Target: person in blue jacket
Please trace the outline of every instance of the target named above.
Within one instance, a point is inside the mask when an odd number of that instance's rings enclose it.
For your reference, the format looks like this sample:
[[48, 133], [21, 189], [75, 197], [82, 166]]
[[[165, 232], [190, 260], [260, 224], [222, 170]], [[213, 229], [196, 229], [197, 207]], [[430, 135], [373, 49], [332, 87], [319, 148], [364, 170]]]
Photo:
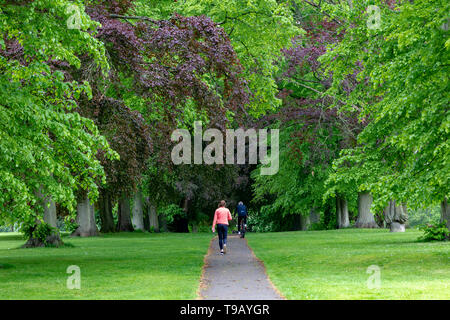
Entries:
[[238, 233], [239, 235], [241, 230], [240, 229], [242, 219], [243, 220], [245, 225], [247, 221], [247, 216], [248, 214], [246, 206], [244, 205], [242, 201], [241, 200], [238, 204], [237, 208], [238, 220]]

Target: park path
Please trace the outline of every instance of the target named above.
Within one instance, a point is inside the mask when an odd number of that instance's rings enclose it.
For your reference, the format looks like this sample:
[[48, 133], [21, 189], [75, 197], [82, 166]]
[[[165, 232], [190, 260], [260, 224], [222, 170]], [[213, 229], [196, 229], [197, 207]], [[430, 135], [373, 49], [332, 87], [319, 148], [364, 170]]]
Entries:
[[199, 290], [199, 298], [211, 300], [279, 300], [284, 298], [277, 291], [268, 278], [263, 265], [261, 261], [257, 259], [248, 245], [246, 239], [242, 239], [236, 235], [229, 235], [227, 242], [227, 253], [223, 255], [219, 255], [219, 249], [217, 237], [212, 240], [205, 261], [202, 278]]

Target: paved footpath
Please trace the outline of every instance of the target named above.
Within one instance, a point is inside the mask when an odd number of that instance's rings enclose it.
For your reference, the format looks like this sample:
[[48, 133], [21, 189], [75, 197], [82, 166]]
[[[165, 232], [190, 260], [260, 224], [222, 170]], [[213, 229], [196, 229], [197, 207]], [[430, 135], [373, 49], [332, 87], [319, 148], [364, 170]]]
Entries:
[[199, 292], [199, 298], [213, 300], [229, 300], [233, 299], [238, 300], [278, 300], [283, 299], [278, 293], [267, 277], [264, 267], [260, 261], [255, 256], [245, 240], [236, 235], [228, 235], [227, 253], [222, 256], [219, 253], [219, 249], [217, 237], [212, 240], [210, 246], [205, 262], [204, 270]]

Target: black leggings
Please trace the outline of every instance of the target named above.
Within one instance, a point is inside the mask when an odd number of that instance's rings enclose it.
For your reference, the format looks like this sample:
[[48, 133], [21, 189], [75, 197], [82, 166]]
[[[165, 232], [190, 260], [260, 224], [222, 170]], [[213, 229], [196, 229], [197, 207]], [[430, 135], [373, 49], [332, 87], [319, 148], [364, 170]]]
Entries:
[[223, 248], [224, 243], [226, 246], [227, 241], [228, 225], [222, 224], [217, 224], [217, 228], [219, 241], [219, 246], [222, 251]]
[[240, 231], [241, 223], [242, 219], [244, 222], [244, 224], [246, 224], [247, 218], [247, 216], [238, 216], [238, 232]]

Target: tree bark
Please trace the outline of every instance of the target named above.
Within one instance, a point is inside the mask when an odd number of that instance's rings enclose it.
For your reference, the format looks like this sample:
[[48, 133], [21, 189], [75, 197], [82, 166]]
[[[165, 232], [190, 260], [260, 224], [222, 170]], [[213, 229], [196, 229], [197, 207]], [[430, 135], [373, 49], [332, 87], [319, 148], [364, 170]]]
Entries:
[[337, 228], [339, 229], [346, 228], [350, 226], [349, 217], [348, 207], [347, 200], [344, 198], [337, 195], [336, 198], [336, 212]]
[[70, 236], [79, 236], [83, 237], [96, 236], [99, 234], [95, 221], [95, 214], [94, 205], [90, 204], [90, 201], [88, 196], [86, 192], [86, 194], [82, 199], [78, 201], [77, 206], [77, 216], [76, 220], [78, 227]]
[[41, 204], [44, 210], [43, 218], [44, 222], [50, 225], [51, 227], [56, 228], [57, 226], [57, 220], [56, 207], [55, 202], [50, 198], [52, 197], [45, 197], [45, 195], [41, 193], [41, 189], [40, 189], [34, 194], [41, 200]]
[[305, 216], [301, 214], [300, 217], [300, 230], [303, 231], [307, 231], [307, 230], [311, 223], [310, 221], [310, 217], [309, 215]]
[[[158, 216], [157, 212], [156, 207], [154, 204], [149, 201], [147, 202], [148, 206], [148, 213], [149, 221], [150, 231], [152, 230], [155, 232], [160, 232], [160, 229]], [[165, 222], [164, 226], [164, 230], [167, 231], [167, 225]]]
[[409, 228], [409, 218], [408, 214], [407, 205], [406, 203], [402, 203], [402, 207], [403, 211], [405, 214], [407, 219], [405, 223], [405, 228]]
[[320, 221], [320, 213], [318, 212], [313, 208], [314, 209], [311, 209], [309, 217], [310, 219], [310, 223], [312, 224], [319, 223]]
[[[38, 247], [53, 246], [58, 247], [63, 245], [59, 230], [57, 229], [57, 225], [56, 206], [53, 200], [49, 197], [45, 197], [41, 192], [41, 190], [36, 191], [36, 196], [41, 200], [40, 203], [42, 205], [44, 213], [43, 218], [44, 222], [54, 228], [49, 235], [46, 236], [45, 240], [40, 239], [32, 237], [28, 239], [26, 243], [21, 247], [28, 248]], [[36, 219], [35, 227], [42, 223], [40, 220]]]
[[119, 200], [118, 216], [117, 231], [134, 231], [131, 220], [131, 218], [130, 201], [129, 201], [128, 197], [124, 196]]
[[341, 206], [342, 210], [341, 215], [342, 213], [341, 220], [342, 224], [341, 228], [346, 228], [350, 226], [349, 215], [348, 208], [348, 204], [346, 199], [345, 198], [341, 198]]
[[359, 228], [378, 228], [378, 226], [374, 219], [374, 216], [370, 209], [373, 199], [372, 195], [368, 192], [358, 193], [358, 217], [354, 227]]
[[105, 233], [115, 232], [114, 220], [112, 210], [112, 202], [110, 193], [106, 190], [101, 190], [100, 192], [99, 203], [99, 211], [101, 222], [101, 228], [100, 232]]
[[339, 196], [336, 195], [336, 220], [337, 228], [340, 229], [342, 224], [342, 211], [341, 202]]
[[132, 220], [133, 226], [135, 230], [140, 230], [144, 231], [145, 230], [144, 226], [143, 215], [143, 206], [142, 195], [140, 191], [137, 191], [134, 197], [134, 201], [133, 212]]
[[395, 200], [391, 200], [387, 206], [384, 211], [384, 219], [391, 232], [405, 232], [405, 225], [408, 218], [406, 208], [406, 204], [398, 204]]
[[441, 217], [440, 221], [442, 222], [446, 221], [446, 225], [449, 230], [450, 230], [450, 205], [448, 202], [447, 198], [443, 198], [445, 199], [441, 202]]

